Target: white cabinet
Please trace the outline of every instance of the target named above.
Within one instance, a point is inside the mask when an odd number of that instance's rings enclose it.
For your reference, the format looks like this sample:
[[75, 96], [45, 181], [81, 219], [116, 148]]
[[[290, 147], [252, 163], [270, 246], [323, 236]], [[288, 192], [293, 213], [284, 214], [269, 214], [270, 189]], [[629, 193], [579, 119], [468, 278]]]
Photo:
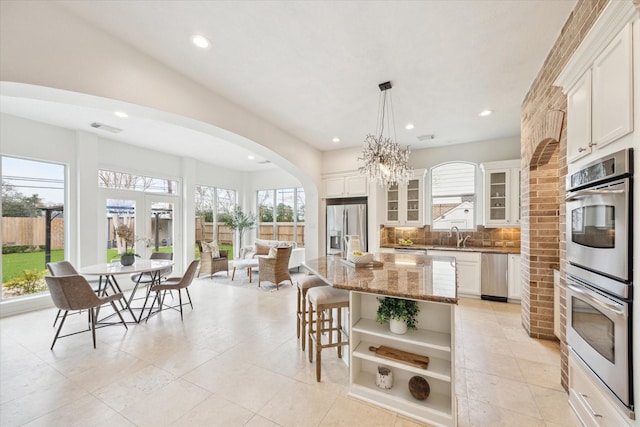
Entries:
[[632, 77], [631, 24], [627, 24], [620, 34], [613, 40], [594, 62], [593, 67], [593, 95], [592, 99], [593, 127], [593, 143], [597, 150], [632, 131], [633, 122], [632, 109]]
[[484, 184], [484, 226], [488, 228], [505, 227], [520, 227], [520, 187], [519, 183], [520, 175], [520, 160], [515, 160], [494, 162], [486, 163], [482, 165]]
[[567, 93], [567, 158], [570, 163], [590, 153], [592, 145], [591, 140], [591, 70], [588, 70]]
[[586, 71], [567, 92], [567, 161], [571, 163], [593, 153], [633, 131], [632, 28], [630, 22], [609, 44]]
[[423, 184], [424, 170], [414, 172], [415, 178], [408, 180], [406, 184], [394, 185], [387, 189], [385, 195], [385, 210], [386, 224], [394, 226], [424, 226], [423, 213], [423, 206], [424, 202], [423, 191]]
[[520, 267], [521, 256], [518, 254], [508, 254], [508, 300], [521, 300], [521, 282], [520, 278], [521, 266]]
[[[431, 425], [457, 426], [457, 417], [455, 387], [455, 305], [418, 300], [420, 310], [417, 321], [417, 330], [409, 330], [405, 335], [397, 335], [390, 332], [388, 324], [380, 324], [375, 321], [379, 295], [351, 291], [350, 296], [350, 386], [349, 395], [391, 410]], [[392, 360], [379, 357], [368, 348], [382, 345], [429, 357], [428, 369], [423, 369]], [[418, 400], [413, 398], [408, 389], [409, 379], [414, 376], [424, 377], [429, 384], [431, 392], [426, 400]], [[384, 366], [391, 369], [393, 376], [393, 385], [391, 389], [381, 389], [376, 386], [376, 375], [378, 366]]]
[[368, 192], [368, 183], [366, 177], [358, 175], [345, 175], [343, 176], [336, 176], [326, 177], [324, 180], [324, 194], [325, 198], [356, 197], [363, 196], [367, 196]]
[[433, 256], [441, 256], [456, 257], [457, 286], [458, 296], [477, 297], [479, 298], [481, 294], [481, 252], [474, 252], [446, 250], [428, 250], [426, 255]]
[[570, 349], [569, 354], [569, 402], [583, 425], [589, 427], [630, 427], [631, 423], [628, 419], [618, 408], [616, 404], [600, 383], [594, 378], [594, 374], [576, 357]]

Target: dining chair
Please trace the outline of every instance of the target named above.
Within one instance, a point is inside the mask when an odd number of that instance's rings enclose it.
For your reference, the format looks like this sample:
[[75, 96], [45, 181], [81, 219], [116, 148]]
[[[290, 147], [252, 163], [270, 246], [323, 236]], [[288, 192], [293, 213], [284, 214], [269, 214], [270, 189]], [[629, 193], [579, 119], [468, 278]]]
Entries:
[[[193, 260], [190, 264], [185, 273], [181, 278], [177, 277], [167, 279], [164, 283], [152, 285], [150, 291], [150, 292], [156, 292], [155, 298], [151, 305], [148, 315], [145, 321], [146, 323], [152, 314], [156, 314], [164, 310], [164, 308], [168, 308], [180, 311], [181, 320], [183, 320], [183, 307], [182, 296], [182, 290], [184, 289], [187, 295], [191, 308], [193, 309], [192, 301], [188, 289], [190, 285], [195, 277], [200, 260]], [[165, 306], [164, 301], [166, 291], [170, 291], [173, 290], [178, 290], [179, 304], [178, 306]], [[159, 309], [153, 312], [153, 308], [157, 300]]]
[[[61, 322], [57, 330], [52, 344], [50, 349], [52, 350], [58, 338], [65, 337], [79, 333], [91, 331], [93, 339], [93, 347], [96, 348], [96, 309], [108, 303], [110, 304], [127, 330], [128, 328], [120, 312], [117, 308], [115, 301], [125, 298], [121, 292], [106, 296], [98, 296], [84, 277], [80, 275], [76, 274], [75, 275], [53, 276], [46, 276], [45, 278], [50, 294], [55, 306], [64, 312]], [[74, 310], [84, 310], [88, 310], [89, 325], [89, 329], [75, 332], [60, 336], [60, 333], [69, 311]]]
[[[173, 267], [168, 267], [163, 269], [156, 273], [146, 272], [134, 274], [131, 275], [131, 279], [134, 283], [147, 284], [153, 283], [155, 279], [156, 280], [161, 281], [166, 280], [173, 270]], [[155, 260], [173, 260], [173, 253], [165, 252], [153, 252], [148, 259]]]
[[[66, 261], [60, 261], [58, 262], [50, 262], [46, 264], [46, 266], [52, 276], [62, 276], [75, 275], [79, 274], [75, 268], [70, 262]], [[93, 291], [96, 293], [100, 293], [100, 287], [99, 282], [95, 280], [88, 281], [92, 287]], [[62, 310], [58, 310], [58, 311], [54, 320], [53, 327], [55, 327], [57, 321], [61, 316]]]

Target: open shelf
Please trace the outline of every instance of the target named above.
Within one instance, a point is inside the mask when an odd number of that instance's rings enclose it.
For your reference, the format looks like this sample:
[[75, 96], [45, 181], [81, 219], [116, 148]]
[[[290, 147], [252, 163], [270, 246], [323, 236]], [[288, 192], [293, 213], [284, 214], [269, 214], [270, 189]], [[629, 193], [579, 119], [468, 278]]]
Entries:
[[372, 342], [361, 341], [353, 351], [352, 356], [380, 364], [410, 372], [414, 374], [438, 379], [447, 382], [451, 382], [451, 365], [450, 361], [429, 356], [429, 361], [428, 368], [424, 369], [389, 359], [379, 357], [373, 352], [368, 349], [371, 346], [377, 347], [378, 345]]
[[406, 334], [402, 335], [393, 334], [389, 330], [388, 325], [379, 323], [371, 319], [361, 318], [352, 326], [352, 331], [365, 333], [369, 335], [392, 339], [396, 341], [402, 342], [422, 347], [434, 349], [447, 352], [451, 352], [451, 335], [446, 333], [437, 332], [424, 329], [408, 330]]

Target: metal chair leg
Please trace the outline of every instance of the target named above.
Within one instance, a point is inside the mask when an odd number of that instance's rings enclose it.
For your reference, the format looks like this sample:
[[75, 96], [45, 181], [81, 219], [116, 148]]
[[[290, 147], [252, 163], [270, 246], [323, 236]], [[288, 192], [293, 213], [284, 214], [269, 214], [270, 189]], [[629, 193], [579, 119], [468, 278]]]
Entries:
[[88, 311], [91, 324], [91, 328], [93, 341], [93, 346], [95, 350], [96, 347], [96, 342], [95, 323], [95, 309], [91, 307]]
[[181, 289], [178, 289], [179, 298], [180, 310], [181, 320], [183, 320], [183, 315], [182, 298]]
[[63, 325], [66, 319], [68, 312], [69, 311], [65, 311], [65, 312], [62, 319], [60, 324], [55, 335], [52, 345], [51, 344], [50, 350], [52, 350], [57, 340]]
[[[122, 323], [128, 331], [128, 328], [120, 312], [113, 301], [110, 302], [110, 303], [120, 319]], [[142, 314], [141, 315], [142, 317]]]
[[192, 301], [189, 293], [188, 288], [184, 288], [186, 292], [189, 299], [189, 303], [192, 309], [193, 309]]

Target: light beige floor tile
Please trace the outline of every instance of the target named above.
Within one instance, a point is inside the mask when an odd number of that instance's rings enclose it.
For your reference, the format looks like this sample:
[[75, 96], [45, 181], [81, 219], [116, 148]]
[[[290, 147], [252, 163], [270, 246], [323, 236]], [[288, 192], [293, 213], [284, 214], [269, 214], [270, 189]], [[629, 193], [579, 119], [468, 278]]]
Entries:
[[258, 415], [254, 415], [245, 426], [246, 427], [278, 427], [279, 425], [265, 418]]
[[466, 369], [470, 416], [473, 416], [473, 409], [471, 405], [472, 400], [486, 403], [504, 409], [509, 409], [523, 415], [541, 419], [541, 415], [533, 400], [532, 395], [528, 387], [525, 383]]
[[527, 383], [536, 385], [542, 387], [553, 389], [559, 391], [564, 391], [564, 390], [561, 384], [561, 370], [559, 360], [556, 364], [539, 363], [524, 359], [517, 359], [517, 362]]
[[536, 339], [530, 339], [525, 341], [509, 341], [509, 346], [512, 352], [515, 357], [541, 363], [555, 364], [559, 361], [560, 350], [558, 342]]
[[134, 423], [139, 426], [173, 425], [175, 421], [186, 414], [193, 408], [201, 402], [211, 396], [211, 393], [189, 382], [178, 379], [144, 396], [124, 407], [121, 414]]
[[468, 359], [465, 365], [467, 371], [472, 370], [502, 377], [517, 381], [524, 382], [524, 377], [521, 372], [520, 368], [515, 358], [509, 355], [497, 354], [489, 352], [478, 352]]
[[225, 399], [219, 395], [212, 395], [201, 402], [173, 423], [174, 426], [213, 426], [228, 427], [245, 426], [254, 415], [254, 413]]
[[[6, 378], [2, 376], [0, 384], [0, 403], [4, 403], [27, 396], [32, 393], [37, 392], [40, 385], [53, 386], [67, 382], [69, 380], [55, 369], [47, 364], [37, 362], [31, 370], [23, 369], [19, 369], [19, 375], [11, 375]], [[36, 356], [29, 355], [33, 358]]]
[[578, 427], [581, 425], [575, 414], [568, 405], [568, 395], [564, 390], [560, 391], [542, 387], [531, 384], [529, 386], [532, 393], [534, 400], [540, 411], [544, 420], [568, 427]]
[[398, 415], [394, 424], [393, 423], [393, 427], [421, 427], [425, 426], [425, 424], [421, 422], [399, 415]]
[[546, 427], [542, 419], [522, 414], [522, 413], [513, 411], [488, 404], [488, 403], [470, 399], [469, 402], [469, 411], [470, 425], [473, 427], [512, 427], [516, 426], [521, 427]]
[[89, 425], [93, 427], [134, 426], [134, 424], [99, 400], [93, 396], [87, 395], [79, 399], [53, 411], [25, 425], [30, 427], [43, 426], [76, 426], [80, 427]]
[[327, 413], [337, 398], [335, 395], [325, 392], [317, 390], [314, 386], [302, 383], [295, 382], [277, 390], [273, 395], [272, 399], [258, 411], [258, 414], [283, 426], [317, 426]]
[[393, 426], [396, 416], [395, 414], [352, 398], [346, 397], [338, 397], [336, 401], [320, 424], [320, 427], [330, 427], [341, 426], [348, 427], [355, 426], [382, 427]]

